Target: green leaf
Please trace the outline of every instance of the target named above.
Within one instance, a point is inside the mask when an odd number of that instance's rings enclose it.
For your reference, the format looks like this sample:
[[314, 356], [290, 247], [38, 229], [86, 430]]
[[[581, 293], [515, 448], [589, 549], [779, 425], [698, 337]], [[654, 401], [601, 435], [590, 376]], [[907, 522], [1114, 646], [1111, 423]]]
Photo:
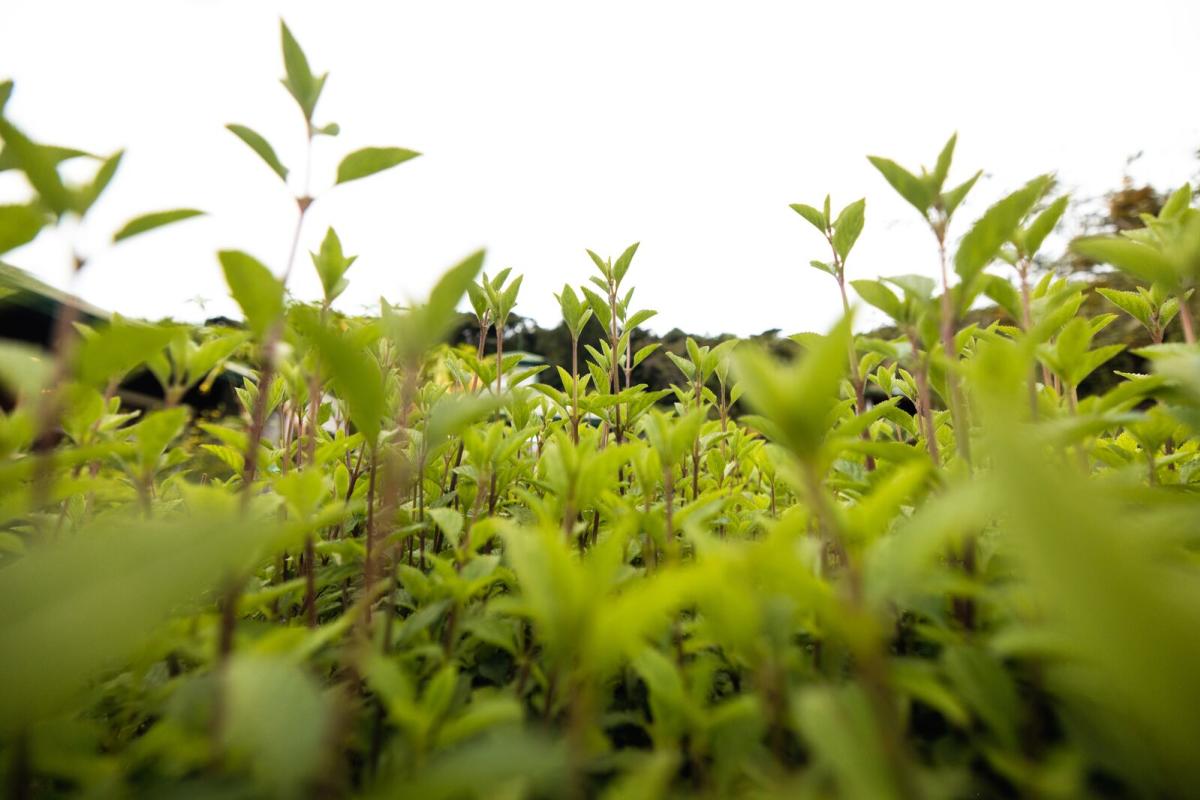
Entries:
[[135, 425], [130, 428], [133, 440], [136, 444], [141, 466], [146, 469], [156, 469], [158, 460], [171, 444], [182, 432], [188, 421], [190, 411], [187, 407], [175, 407], [153, 411], [147, 414]]
[[496, 318], [502, 325], [506, 323], [512, 311], [515, 306], [520, 287], [523, 281], [523, 276], [519, 275], [500, 294], [498, 298], [498, 305], [496, 311]]
[[113, 242], [115, 243], [139, 234], [170, 224], [198, 216], [203, 215], [203, 211], [192, 209], [179, 209], [173, 210], [148, 213], [132, 219], [113, 235]]
[[[53, 164], [58, 165], [65, 161], [81, 157], [96, 158], [92, 154], [78, 149], [49, 145], [39, 145], [42, 156]], [[13, 169], [19, 169], [20, 165], [10, 148], [0, 148], [0, 172]], [[0, 138], [0, 144], [2, 144], [2, 138]]]
[[78, 374], [82, 381], [96, 385], [104, 385], [110, 380], [122, 378], [137, 366], [145, 363], [163, 350], [178, 333], [179, 328], [149, 325], [116, 317], [109, 325], [85, 337], [78, 347], [76, 358]]
[[288, 170], [279, 159], [270, 143], [263, 137], [253, 130], [245, 126], [237, 124], [229, 124], [225, 127], [251, 148], [285, 183], [288, 175]]
[[840, 797], [871, 798], [878, 800], [897, 800], [904, 796], [900, 788], [900, 777], [892, 773], [889, 760], [882, 750], [880, 724], [875, 718], [869, 700], [862, 687], [853, 684], [839, 688], [819, 687], [808, 688], [791, 700], [791, 717], [814, 752], [819, 764], [835, 777]]
[[971, 177], [958, 186], [943, 194], [941, 198], [941, 202], [947, 217], [951, 217], [978, 180], [983, 175], [982, 170], [979, 170]]
[[22, 342], [0, 340], [0, 385], [24, 400], [29, 401], [37, 397], [49, 381], [52, 373], [53, 364], [46, 357], [46, 353], [39, 347]]
[[358, 257], [344, 255], [342, 245], [334, 229], [330, 226], [317, 253], [309, 253], [320, 278], [327, 303], [331, 302], [343, 292], [347, 285], [343, 275]]
[[[592, 250], [588, 249], [586, 251], [588, 255], [603, 276], [607, 279], [611, 278], [611, 268], [609, 263]], [[604, 286], [604, 282], [599, 282], [599, 285]], [[591, 279], [596, 282], [597, 278], [594, 277]]]
[[270, 327], [282, 317], [284, 306], [284, 286], [265, 265], [244, 252], [227, 250], [217, 253], [226, 281], [233, 297], [242, 309], [249, 327], [258, 338], [264, 336]]
[[1078, 385], [1098, 368], [1124, 350], [1126, 346], [1119, 344], [1114, 344], [1100, 347], [1090, 351], [1082, 357], [1072, 371], [1068, 382], [1073, 385]]
[[59, 160], [58, 149], [37, 144], [4, 118], [0, 116], [0, 138], [4, 143], [4, 156], [10, 156], [17, 167], [24, 173], [43, 204], [57, 216], [75, 208], [76, 203], [71, 193], [64, 184], [57, 170]]
[[922, 302], [926, 302], [931, 299], [936, 288], [936, 283], [932, 278], [922, 275], [909, 274], [905, 275], [888, 276], [882, 280], [901, 288], [907, 298]]
[[635, 242], [625, 250], [613, 265], [613, 272], [615, 283], [619, 286], [631, 265], [632, 260], [637, 251], [640, 243]]
[[324, 754], [332, 710], [317, 684], [304, 668], [287, 658], [246, 654], [234, 656], [223, 679], [229, 707], [221, 731], [227, 755], [234, 765], [248, 767], [254, 778], [268, 794], [278, 797], [294, 797], [303, 794], [304, 787], [317, 777], [325, 762]]
[[1170, 195], [1157, 216], [1162, 220], [1171, 220], [1181, 216], [1183, 212], [1191, 206], [1193, 191], [1190, 183], [1186, 183]]
[[469, 256], [442, 275], [431, 291], [426, 307], [426, 316], [424, 322], [430, 330], [433, 338], [440, 340], [453, 322], [457, 306], [481, 270], [486, 252], [480, 249]]
[[996, 275], [985, 275], [983, 277], [982, 287], [983, 293], [1006, 311], [1013, 320], [1018, 321], [1022, 320], [1021, 300], [1017, 289], [1011, 282], [1004, 278]]
[[0, 651], [21, 654], [21, 658], [0, 659], [0, 726], [9, 731], [64, 708], [78, 692], [102, 670], [118, 666], [173, 612], [218, 586], [231, 569], [239, 568], [264, 544], [272, 528], [262, 520], [217, 517], [205, 514], [142, 522], [120, 517], [41, 548], [7, 567], [0, 585]]
[[897, 322], [903, 322], [905, 316], [903, 303], [882, 281], [874, 280], [856, 280], [849, 283], [864, 301], [882, 311]]
[[1193, 743], [1200, 735], [1200, 722], [1191, 710], [1200, 705], [1200, 689], [1194, 677], [1200, 661], [1200, 643], [1192, 634], [1200, 620], [1200, 599], [1194, 583], [1165, 552], [1182, 518], [1156, 517], [1144, 503], [1133, 504], [1107, 480], [1090, 480], [1065, 459], [1049, 457], [1050, 449], [1029, 430], [1015, 436], [1017, 402], [991, 386], [1023, 373], [1027, 364], [990, 358], [979, 364], [982, 447], [994, 461], [987, 484], [989, 502], [1000, 510], [998, 527], [1026, 578], [1030, 601], [1038, 604], [1039, 626], [1067, 659], [1051, 688], [1068, 709], [1086, 712], [1087, 741], [1123, 775], [1144, 780], [1162, 794], [1186, 794], [1200, 779]]
[[310, 123], [327, 76], [315, 77], [311, 71], [308, 61], [300, 46], [285, 23], [281, 19], [281, 37], [286, 76], [283, 83], [300, 107], [306, 119]]
[[843, 262], [860, 235], [864, 225], [865, 199], [860, 200], [850, 204], [842, 210], [834, 224], [833, 246]]
[[627, 331], [634, 329], [640, 326], [657, 315], [657, 311], [647, 309], [643, 309], [635, 313], [625, 320], [624, 326]]
[[75, 203], [75, 210], [82, 215], [86, 213], [99, 198], [111, 182], [117, 170], [124, 155], [124, 151], [118, 151], [102, 162], [91, 182], [77, 193]]
[[939, 154], [936, 163], [934, 171], [932, 175], [933, 191], [936, 194], [940, 194], [945, 181], [948, 176], [957, 140], [957, 133], [953, 133]]
[[372, 175], [403, 163], [420, 155], [418, 152], [402, 148], [392, 147], [367, 147], [348, 154], [338, 165], [336, 184], [341, 184]]
[[606, 300], [590, 289], [582, 286], [581, 290], [587, 299], [590, 307], [597, 320], [601, 325], [605, 332], [610, 330], [612, 319], [612, 312]]
[[440, 750], [416, 776], [397, 771], [381, 781], [380, 796], [426, 800], [453, 800], [457, 798], [490, 796], [486, 789], [519, 786], [528, 792], [527, 796], [541, 797], [558, 795], [567, 781], [567, 748], [563, 738], [535, 733], [518, 727], [508, 731], [502, 728], [456, 747]]
[[661, 343], [656, 342], [651, 344], [646, 345], [640, 348], [634, 353], [632, 361], [633, 366], [636, 367], [642, 363], [649, 355], [661, 347]]
[[733, 352], [733, 363], [738, 380], [745, 388], [744, 398], [752, 409], [770, 421], [775, 436], [798, 456], [811, 462], [816, 456], [822, 442], [829, 431], [825, 419], [839, 398], [839, 388], [847, 368], [846, 354], [850, 339], [850, 317], [846, 316], [838, 323], [827, 337], [814, 337], [807, 353], [795, 364], [781, 364], [761, 350], [752, 346], [743, 346]]
[[346, 335], [321, 324], [315, 309], [302, 308], [295, 318], [297, 327], [316, 347], [321, 356], [322, 367], [327, 370], [339, 395], [346, 403], [351, 421], [362, 434], [369, 445], [373, 447], [382, 428], [382, 421], [387, 411], [387, 400], [384, 377], [378, 361], [370, 350]]
[[1025, 255], [1031, 257], [1037, 253], [1045, 239], [1053, 230], [1069, 205], [1069, 196], [1065, 195], [1056, 199], [1052, 204], [1042, 211], [1022, 233], [1020, 245]]
[[275, 480], [272, 487], [277, 494], [286, 501], [292, 514], [302, 520], [310, 519], [320, 506], [327, 493], [324, 470], [313, 467], [293, 470]]
[[0, 254], [16, 248], [35, 239], [46, 222], [46, 215], [34, 205], [0, 205]]
[[962, 239], [955, 256], [955, 270], [966, 284], [970, 282], [997, 256], [1001, 246], [1012, 238], [1021, 221], [1045, 192], [1051, 179], [1047, 176], [1039, 176], [989, 208]]
[[827, 225], [825, 215], [817, 209], [804, 204], [791, 204], [790, 208], [808, 221], [823, 234], [825, 234]]
[[429, 515], [450, 542], [457, 544], [464, 528], [464, 521], [461, 512], [448, 508], [433, 508], [428, 511]]
[[910, 173], [894, 161], [884, 158], [873, 156], [867, 156], [870, 163], [877, 168], [888, 182], [898, 193], [924, 216], [926, 216], [934, 198], [933, 192], [925, 182]]
[[1147, 300], [1141, 295], [1135, 292], [1124, 291], [1098, 287], [1097, 292], [1109, 301], [1141, 323], [1146, 328], [1150, 328], [1153, 317], [1153, 310]]
[[961, 698], [1006, 746], [1015, 746], [1018, 740], [1018, 721], [1015, 711], [1020, 705], [1015, 686], [1011, 678], [996, 658], [976, 648], [958, 646], [946, 649], [942, 656], [943, 668]]
[[652, 730], [656, 744], [665, 748], [675, 743], [686, 731], [689, 702], [683, 680], [673, 662], [654, 647], [644, 647], [631, 664], [647, 686], [653, 723]]
[[1138, 279], [1150, 283], [1161, 283], [1173, 289], [1178, 285], [1179, 277], [1170, 261], [1158, 249], [1126, 237], [1114, 236], [1096, 236], [1076, 239], [1069, 246], [1073, 252], [1097, 262], [1110, 264]]

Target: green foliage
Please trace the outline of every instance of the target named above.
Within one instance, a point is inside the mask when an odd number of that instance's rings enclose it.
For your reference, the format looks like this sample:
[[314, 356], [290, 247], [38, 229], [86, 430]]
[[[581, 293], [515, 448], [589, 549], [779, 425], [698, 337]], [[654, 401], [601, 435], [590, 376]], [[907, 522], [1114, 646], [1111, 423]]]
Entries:
[[[0, 764], [15, 796], [808, 797], [1185, 797], [1200, 783], [1195, 752], [1199, 682], [1200, 350], [1173, 340], [1176, 317], [1187, 326], [1200, 249], [1190, 186], [1175, 193], [1142, 231], [1073, 245], [1147, 283], [1097, 292], [1150, 333], [1149, 375], [1112, 369], [1121, 347], [1099, 337], [1118, 315], [1093, 313], [1088, 285], [1027, 272], [1068, 205], [1041, 176], [998, 202], [968, 228], [955, 253], [956, 287], [916, 274], [850, 281], [858, 296], [897, 325], [873, 337], [853, 333], [844, 265], [864, 227], [865, 203], [791, 207], [822, 233], [847, 312], [830, 332], [755, 343], [679, 338], [661, 361], [674, 371], [670, 390], [649, 391], [633, 370], [654, 351], [636, 332], [655, 312], [632, 307], [633, 243], [614, 260], [588, 251], [595, 274], [556, 295], [577, 361], [550, 386], [502, 347], [523, 283], [509, 268], [489, 277], [479, 251], [444, 272], [425, 301], [351, 317], [333, 309], [354, 261], [330, 227], [312, 258], [323, 291], [319, 303], [296, 302], [268, 267], [239, 250], [217, 255], [248, 330], [111, 320], [70, 326], [54, 354], [11, 343], [0, 347], [0, 730]], [[0, 248], [21, 246], [64, 217], [84, 215], [117, 173], [118, 153], [78, 185], [63, 181], [58, 165], [86, 153], [35, 143], [0, 115], [0, 166], [29, 177], [30, 197], [0, 208]], [[948, 223], [979, 175], [946, 190], [957, 137], [950, 137], [931, 168], [913, 173], [884, 158], [871, 161], [930, 225], [944, 254]], [[304, 115], [308, 140], [340, 130], [311, 122], [325, 83], [283, 25], [284, 84]], [[400, 148], [366, 148], [343, 159], [338, 182], [365, 177], [416, 155]], [[228, 379], [240, 405], [219, 418], [197, 416], [183, 399]], [[1020, 325], [957, 322], [980, 292], [997, 300]], [[133, 408], [126, 380], [144, 371], [164, 388], [161, 408]], [[138, 217], [114, 235], [116, 241], [199, 213], [184, 209]], [[261, 136], [230, 126], [285, 181], [289, 174]], [[462, 320], [478, 327], [472, 348], [443, 342]], [[1019, 287], [984, 271], [998, 257], [1018, 267]], [[1081, 398], [1080, 385], [1102, 374], [1115, 388]], [[312, 197], [298, 197], [297, 243]]]

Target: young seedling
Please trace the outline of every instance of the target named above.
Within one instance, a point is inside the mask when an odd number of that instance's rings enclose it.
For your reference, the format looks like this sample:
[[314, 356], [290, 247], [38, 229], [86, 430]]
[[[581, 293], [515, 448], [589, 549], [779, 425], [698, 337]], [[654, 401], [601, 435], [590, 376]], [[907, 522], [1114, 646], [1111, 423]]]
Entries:
[[571, 338], [571, 384], [570, 391], [572, 399], [571, 412], [572, 440], [578, 444], [580, 411], [579, 406], [579, 377], [578, 354], [579, 339], [586, 324], [593, 316], [593, 309], [584, 305], [570, 285], [564, 284], [562, 291], [556, 296], [561, 308], [563, 319]]
[[[812, 267], [833, 277], [838, 286], [843, 308], [843, 314], [848, 314], [850, 309], [846, 288], [846, 261], [864, 226], [865, 198], [851, 203], [841, 210], [835, 219], [831, 214], [831, 198], [827, 194], [822, 210], [803, 204], [791, 204], [791, 209], [804, 218], [824, 236], [830, 248], [831, 258], [829, 262], [814, 260], [809, 262]], [[865, 409], [865, 397], [862, 382], [856, 376], [857, 357], [852, 340], [848, 353], [851, 366], [851, 378], [855, 387], [857, 412], [862, 413]]]
[[496, 379], [495, 392], [498, 397], [502, 390], [503, 366], [503, 346], [508, 320], [516, 303], [523, 276], [519, 276], [504, 286], [510, 270], [506, 269], [489, 282], [485, 274], [482, 284], [488, 301], [489, 315], [495, 325], [497, 345], [495, 357], [496, 369]]
[[[305, 168], [302, 188], [294, 194], [298, 214], [281, 279], [276, 279], [269, 269], [252, 257], [235, 251], [222, 251], [220, 259], [230, 289], [261, 345], [261, 371], [259, 383], [269, 385], [275, 371], [276, 350], [283, 333], [283, 296], [296, 257], [306, 215], [316, 198], [311, 189], [311, 156], [316, 136], [337, 136], [341, 129], [335, 122], [317, 126], [312, 120], [329, 73], [314, 75], [305, 54], [285, 23], [281, 21], [281, 36], [285, 75], [282, 82], [302, 113], [305, 127]], [[396, 166], [420, 155], [416, 151], [392, 147], [368, 147], [346, 154], [337, 167], [336, 185], [360, 179]], [[286, 187], [289, 173], [272, 146], [264, 137], [244, 125], [231, 124], [226, 127], [256, 153]], [[252, 409], [247, 454], [256, 452], [265, 422], [265, 408], [260, 405]], [[255, 459], [247, 457], [243, 483], [247, 497], [255, 478]], [[322, 282], [328, 299], [329, 291], [337, 292], [338, 280], [333, 280], [328, 287], [322, 274]], [[330, 276], [337, 271], [337, 267], [329, 267]]]

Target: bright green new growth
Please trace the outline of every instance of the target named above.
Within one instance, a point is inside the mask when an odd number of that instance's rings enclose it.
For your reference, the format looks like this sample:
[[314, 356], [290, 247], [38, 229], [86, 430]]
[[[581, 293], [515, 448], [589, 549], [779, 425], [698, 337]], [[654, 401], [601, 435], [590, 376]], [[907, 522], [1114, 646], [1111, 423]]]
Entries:
[[[847, 276], [846, 262], [864, 229], [866, 201], [791, 207], [821, 234], [845, 312], [826, 334], [705, 345], [690, 338], [666, 355], [679, 371], [673, 387], [653, 392], [636, 379], [656, 344], [637, 347], [635, 334], [656, 312], [632, 307], [633, 243], [614, 260], [587, 250], [593, 274], [557, 293], [573, 362], [541, 375], [504, 347], [523, 279], [506, 268], [489, 277], [480, 251], [444, 271], [425, 300], [353, 317], [334, 308], [355, 260], [331, 227], [310, 256], [322, 296], [308, 304], [286, 294], [312, 196], [303, 175], [290, 251], [278, 270], [237, 249], [216, 256], [246, 323], [241, 330], [113, 319], [88, 326], [66, 308], [51, 352], [0, 344], [0, 770], [13, 796], [480, 797], [1187, 797], [1199, 783], [1200, 545], [1200, 361], [1187, 304], [1200, 272], [1200, 214], [1186, 185], [1139, 231], [1073, 242], [1076, 253], [1110, 264], [1145, 284], [1098, 292], [1147, 331], [1148, 374], [1127, 373], [1107, 392], [1087, 388], [1124, 346], [1096, 344], [1117, 314], [1082, 315], [1089, 286], [1033, 272], [1068, 204], [1042, 175], [1000, 199], [953, 241], [948, 227], [980, 173], [947, 190], [955, 136], [928, 169], [913, 173], [882, 157], [870, 160], [935, 233], [941, 276]], [[0, 83], [0, 170], [21, 170], [32, 189], [28, 200], [0, 207], [0, 253], [90, 210], [121, 162], [34, 142], [4, 115], [12, 83]], [[307, 145], [340, 129], [312, 122], [325, 82], [283, 25], [284, 84], [304, 119]], [[356, 181], [416, 156], [403, 148], [365, 148], [342, 159], [335, 182]], [[854, 334], [847, 285], [896, 324], [894, 338]], [[138, 216], [112, 235], [113, 243], [199, 214], [187, 208]], [[232, 380], [235, 404], [220, 416], [198, 416], [184, 401]], [[228, 126], [286, 184], [292, 176], [268, 142], [244, 126]], [[960, 321], [982, 294], [1010, 318], [984, 327]], [[146, 410], [128, 390], [131, 377], [160, 384], [162, 405]], [[73, 185], [58, 170], [70, 159], [96, 160], [95, 177]], [[454, 326], [473, 319], [472, 346], [445, 343]], [[1016, 267], [1018, 285], [986, 271], [998, 259]]]

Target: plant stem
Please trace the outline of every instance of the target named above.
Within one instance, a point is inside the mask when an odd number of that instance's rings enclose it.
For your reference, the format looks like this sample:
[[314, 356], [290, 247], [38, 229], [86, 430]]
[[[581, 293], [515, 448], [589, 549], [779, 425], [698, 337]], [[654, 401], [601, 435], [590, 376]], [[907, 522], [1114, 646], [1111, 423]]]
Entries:
[[[1028, 282], [1029, 264], [1028, 258], [1022, 258], [1018, 263], [1018, 269], [1021, 303], [1021, 323], [1022, 329], [1028, 337], [1032, 329], [1032, 307], [1030, 287]], [[1038, 396], [1035, 364], [1028, 377], [1028, 394], [1030, 406], [1031, 418], [1036, 420], [1038, 416]]]
[[[378, 462], [376, 449], [373, 442], [371, 447], [367, 499], [367, 512], [364, 575], [364, 592], [368, 593], [372, 592], [375, 578], [375, 555], [374, 550], [376, 475]], [[371, 616], [371, 604], [369, 600], [363, 604], [363, 622], [364, 628], [370, 624]]]
[[950, 291], [944, 233], [938, 233], [937, 239], [943, 289], [941, 301], [942, 316], [940, 329], [943, 348], [946, 359], [946, 382], [957, 450], [960, 458], [969, 465], [971, 461], [969, 434], [969, 425], [962, 402], [957, 374], [958, 358], [955, 340], [956, 315]]
[[572, 435], [573, 443], [577, 445], [579, 442], [579, 425], [580, 421], [579, 398], [578, 346], [578, 336], [572, 333], [572, 345], [571, 343], [573, 393], [572, 404]]
[[1188, 301], [1187, 293], [1182, 291], [1179, 295], [1179, 315], [1184, 335], [1185, 342], [1188, 344], [1196, 344], [1196, 339], [1194, 321]]
[[921, 356], [917, 339], [914, 333], [909, 332], [909, 340], [918, 360], [914, 375], [917, 385], [918, 399], [918, 415], [923, 425], [928, 451], [932, 460], [935, 465], [940, 465], [940, 455], [936, 435], [931, 403], [931, 394], [928, 381], [928, 367], [929, 355]]
[[[851, 333], [847, 344], [850, 381], [854, 390], [856, 415], [862, 416], [866, 410], [865, 384], [859, 374], [858, 363], [854, 338]], [[825, 233], [833, 255], [835, 278], [838, 286], [843, 308], [843, 313], [847, 318], [850, 314], [850, 306], [845, 286], [845, 265], [833, 242], [833, 232], [830, 222], [827, 220]], [[875, 458], [868, 454], [865, 458], [865, 468], [872, 472], [876, 467]], [[870, 432], [864, 429], [859, 436], [865, 442], [870, 442]]]

